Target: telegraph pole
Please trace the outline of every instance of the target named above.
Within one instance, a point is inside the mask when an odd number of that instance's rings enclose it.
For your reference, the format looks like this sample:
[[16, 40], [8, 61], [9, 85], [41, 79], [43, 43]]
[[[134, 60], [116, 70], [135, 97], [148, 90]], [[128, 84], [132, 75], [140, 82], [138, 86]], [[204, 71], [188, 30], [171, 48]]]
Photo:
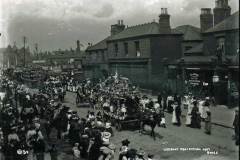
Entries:
[[25, 54], [25, 49], [26, 41], [26, 37], [24, 35], [23, 40], [24, 46], [23, 50], [24, 48], [24, 54], [23, 65], [25, 68], [26, 63]]
[[38, 58], [36, 59], [40, 58], [38, 56], [38, 43], [36, 43], [35, 46], [35, 54], [37, 55], [34, 55]]

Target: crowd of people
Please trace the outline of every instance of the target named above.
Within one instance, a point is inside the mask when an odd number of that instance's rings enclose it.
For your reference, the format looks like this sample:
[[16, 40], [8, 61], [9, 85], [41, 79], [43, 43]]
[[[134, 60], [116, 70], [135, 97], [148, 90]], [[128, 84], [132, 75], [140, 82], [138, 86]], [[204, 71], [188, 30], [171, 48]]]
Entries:
[[205, 122], [205, 133], [207, 134], [211, 134], [211, 112], [210, 110], [211, 106], [210, 99], [211, 98], [207, 97], [203, 100], [200, 100], [190, 94], [188, 96], [184, 96], [184, 98], [180, 100], [180, 97], [176, 95], [167, 97], [167, 111], [172, 113], [172, 123], [175, 125], [180, 126], [181, 122], [182, 108], [186, 108], [187, 112], [185, 116], [185, 125], [192, 128], [197, 128], [201, 129], [201, 122]]
[[[9, 160], [24, 159], [31, 159], [43, 160], [46, 152], [50, 153], [51, 159], [57, 159], [58, 153], [57, 155], [58, 150], [55, 142], [51, 143], [56, 139], [59, 139], [69, 143], [72, 147], [73, 158], [78, 159], [82, 158], [92, 160], [99, 159], [114, 159], [116, 148], [110, 139], [114, 134], [111, 124], [111, 122], [104, 118], [103, 110], [114, 113], [116, 110], [112, 106], [118, 103], [121, 106], [119, 112], [122, 112], [118, 115], [125, 117], [128, 109], [125, 105], [126, 99], [122, 102], [113, 102], [112, 98], [117, 95], [126, 96], [127, 91], [122, 92], [122, 90], [129, 89], [128, 85], [124, 87], [120, 85], [127, 85], [127, 83], [117, 82], [110, 82], [117, 79], [112, 78], [104, 82], [105, 83], [115, 84], [114, 89], [118, 88], [121, 93], [113, 94], [113, 87], [106, 90], [110, 85], [105, 85], [103, 90], [99, 88], [103, 88], [100, 84], [94, 86], [87, 81], [78, 87], [78, 97], [81, 101], [82, 96], [86, 97], [94, 108], [98, 108], [98, 113], [89, 111], [86, 117], [79, 117], [77, 111], [73, 111], [67, 106], [63, 105], [65, 92], [66, 93], [64, 85], [61, 83], [61, 79], [57, 77], [49, 77], [44, 83], [42, 88], [36, 93], [31, 93], [30, 89], [23, 84], [18, 83], [5, 77], [1, 77], [0, 87], [6, 94], [1, 98], [0, 117], [0, 147], [1, 145], [0, 153], [1, 159]], [[123, 145], [125, 149], [120, 151], [119, 159], [130, 158], [140, 159], [144, 157], [142, 150], [127, 149], [123, 139]], [[101, 104], [93, 101], [94, 97], [96, 98], [97, 92], [96, 88], [101, 90], [101, 94], [105, 97], [99, 97]], [[57, 133], [53, 134], [53, 128], [56, 128]], [[150, 159], [154, 156], [149, 154], [147, 159]], [[130, 92], [133, 94], [137, 89], [134, 89]]]
[[[1, 76], [0, 87], [5, 94], [1, 95], [0, 114], [0, 159], [8, 160], [25, 159], [31, 159], [44, 160], [45, 153], [49, 152], [51, 159], [57, 160], [59, 150], [55, 141], [58, 140], [68, 143], [71, 147], [71, 152], [74, 160], [82, 159], [95, 160], [107, 160], [116, 159], [115, 153], [118, 152], [119, 160], [139, 160], [146, 159], [150, 160], [155, 157], [150, 153], [146, 154], [143, 149], [133, 149], [129, 147], [130, 141], [127, 139], [122, 140], [122, 145], [118, 151], [116, 145], [111, 142], [111, 139], [114, 135], [113, 125], [116, 125], [112, 119], [125, 121], [132, 118], [137, 119], [142, 123], [146, 120], [153, 121], [161, 127], [166, 128], [167, 126], [165, 116], [165, 112], [172, 114], [172, 124], [178, 126], [182, 126], [182, 109], [186, 107], [187, 111], [185, 125], [192, 128], [201, 128], [201, 122], [205, 122], [205, 133], [211, 135], [211, 101], [207, 96], [204, 100], [200, 100], [190, 94], [182, 98], [176, 94], [172, 96], [163, 95], [159, 94], [157, 98], [155, 99], [141, 93], [138, 87], [131, 84], [127, 78], [116, 75], [94, 84], [89, 79], [80, 83], [76, 83], [71, 79], [55, 76], [48, 77], [36, 93], [31, 93], [30, 89], [24, 85], [10, 79], [6, 76]], [[77, 111], [72, 109], [68, 106], [64, 105], [65, 96], [67, 91], [76, 92], [76, 107], [85, 104], [92, 108], [85, 117], [80, 117]], [[236, 111], [236, 117], [234, 122], [236, 137], [236, 145], [240, 139], [238, 135], [239, 131], [238, 111]], [[56, 134], [53, 133], [55, 128]]]

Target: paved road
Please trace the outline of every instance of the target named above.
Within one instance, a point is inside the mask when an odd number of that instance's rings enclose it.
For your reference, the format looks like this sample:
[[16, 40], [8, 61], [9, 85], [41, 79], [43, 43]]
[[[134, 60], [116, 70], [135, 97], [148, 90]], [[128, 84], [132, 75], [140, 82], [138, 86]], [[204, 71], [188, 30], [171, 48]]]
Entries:
[[[239, 155], [239, 148], [235, 146], [233, 139], [232, 141], [233, 130], [219, 126], [212, 126], [212, 135], [206, 135], [204, 132], [204, 123], [202, 129], [194, 129], [183, 126], [179, 127], [173, 126], [171, 123], [171, 115], [166, 113], [166, 118], [167, 128], [162, 128], [156, 127], [155, 132], [157, 133], [157, 137], [155, 141], [147, 134], [140, 134], [137, 130], [135, 131], [124, 130], [120, 132], [116, 131], [114, 137], [111, 138], [111, 140], [117, 147], [117, 151], [119, 150], [121, 142], [123, 139], [127, 138], [131, 141], [130, 148], [137, 148], [135, 149], [143, 148], [146, 153], [151, 153], [155, 155], [155, 159], [168, 160], [234, 160], [238, 159]], [[80, 117], [85, 117], [89, 108], [77, 108], [75, 102], [76, 93], [67, 92], [65, 104], [73, 110], [77, 110]], [[69, 154], [65, 154], [70, 150], [68, 143], [60, 141], [55, 140], [63, 151], [59, 156], [59, 160], [73, 159]], [[115, 159], [117, 159], [118, 155], [116, 152]], [[46, 159], [49, 159], [49, 155], [46, 155]], [[150, 128], [145, 127], [148, 132]], [[185, 122], [185, 119], [181, 120]], [[188, 151], [191, 149], [193, 151]], [[206, 152], [208, 151], [212, 153]]]
[[[122, 139], [128, 138], [131, 142], [130, 147], [138, 149], [142, 148], [148, 153], [153, 153], [156, 159], [177, 160], [194, 160], [192, 159], [201, 160], [210, 160], [214, 159], [219, 160], [223, 159], [226, 160], [234, 160], [238, 159], [238, 147], [234, 146], [234, 141], [232, 141], [233, 130], [225, 128], [218, 126], [213, 126], [212, 131], [212, 135], [208, 135], [204, 134], [204, 129], [194, 129], [183, 126], [179, 127], [174, 126], [170, 124], [171, 120], [171, 115], [167, 114], [166, 117], [167, 124], [167, 128], [156, 128], [157, 138], [155, 142], [150, 136], [145, 134], [141, 134], [137, 131], [132, 131], [124, 130], [120, 132], [115, 131], [115, 135], [111, 140], [119, 149]], [[77, 108], [75, 104], [75, 94], [68, 92], [66, 98], [66, 104], [74, 110], [77, 110], [81, 117], [85, 117], [87, 112], [90, 108]], [[207, 151], [203, 151], [204, 149], [209, 150], [214, 154], [215, 153], [217, 155], [208, 155]], [[187, 149], [198, 150], [196, 151], [187, 151]], [[174, 151], [169, 151], [169, 149], [174, 149]], [[146, 130], [150, 130], [146, 126]], [[116, 158], [118, 157], [116, 154]]]

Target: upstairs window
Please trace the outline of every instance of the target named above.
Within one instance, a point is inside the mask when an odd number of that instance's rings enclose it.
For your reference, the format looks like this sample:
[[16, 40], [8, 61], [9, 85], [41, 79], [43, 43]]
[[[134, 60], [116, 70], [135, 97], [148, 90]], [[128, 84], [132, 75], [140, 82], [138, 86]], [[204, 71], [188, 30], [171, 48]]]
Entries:
[[118, 54], [118, 45], [117, 42], [114, 46], [115, 52], [115, 56], [119, 55]]
[[136, 57], [140, 57], [141, 56], [140, 49], [139, 41], [135, 41], [135, 47], [136, 53]]
[[128, 53], [128, 43], [124, 43], [124, 48], [125, 54], [127, 57]]

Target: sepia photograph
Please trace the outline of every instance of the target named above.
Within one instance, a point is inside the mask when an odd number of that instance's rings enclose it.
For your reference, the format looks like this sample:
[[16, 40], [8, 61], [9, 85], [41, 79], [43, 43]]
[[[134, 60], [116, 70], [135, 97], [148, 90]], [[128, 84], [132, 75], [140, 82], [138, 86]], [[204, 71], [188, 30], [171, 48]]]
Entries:
[[239, 0], [233, 0], [0, 0], [0, 160], [239, 160]]

